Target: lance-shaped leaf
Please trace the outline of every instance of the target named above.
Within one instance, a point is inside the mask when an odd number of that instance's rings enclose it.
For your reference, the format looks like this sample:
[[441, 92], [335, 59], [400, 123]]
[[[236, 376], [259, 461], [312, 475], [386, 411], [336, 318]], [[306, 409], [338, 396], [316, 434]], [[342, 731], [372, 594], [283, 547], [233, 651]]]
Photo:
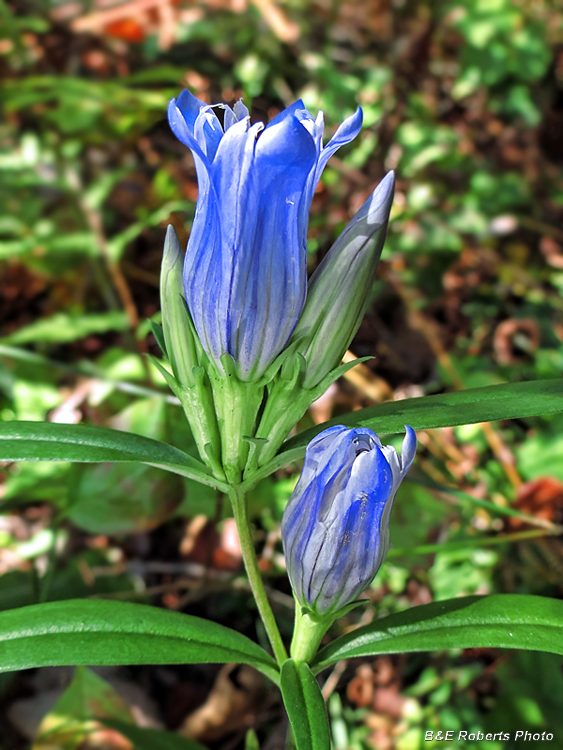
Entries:
[[274, 681], [278, 680], [277, 666], [273, 659], [258, 645], [240, 633], [208, 620], [144, 605], [107, 600], [68, 600], [24, 607], [0, 613], [0, 671], [11, 671], [43, 666], [221, 663], [237, 662], [253, 666]]
[[283, 699], [293, 731], [297, 750], [330, 750], [330, 732], [325, 704], [320, 688], [308, 665], [304, 662], [298, 663], [290, 658], [282, 664], [280, 685]]
[[200, 462], [173, 446], [150, 438], [126, 432], [94, 426], [22, 421], [0, 423], [0, 460], [7, 461], [35, 460], [85, 462], [141, 462], [176, 473], [210, 486], [225, 490], [225, 486], [213, 477], [209, 469]]
[[279, 454], [267, 465], [259, 470], [253, 479], [268, 475], [280, 467], [303, 456], [307, 445], [317, 434], [330, 427], [338, 425], [354, 428], [367, 427], [381, 435], [402, 433], [407, 423], [416, 431], [426, 429], [508, 419], [522, 418], [563, 412], [563, 378], [488, 386], [423, 397], [413, 398], [371, 406], [333, 419], [306, 430], [285, 442]]
[[312, 665], [316, 673], [342, 659], [383, 654], [425, 651], [455, 648], [513, 648], [563, 654], [563, 601], [550, 598], [528, 595], [498, 594], [489, 596], [474, 596], [452, 599], [415, 607], [379, 620], [336, 639], [318, 653]]

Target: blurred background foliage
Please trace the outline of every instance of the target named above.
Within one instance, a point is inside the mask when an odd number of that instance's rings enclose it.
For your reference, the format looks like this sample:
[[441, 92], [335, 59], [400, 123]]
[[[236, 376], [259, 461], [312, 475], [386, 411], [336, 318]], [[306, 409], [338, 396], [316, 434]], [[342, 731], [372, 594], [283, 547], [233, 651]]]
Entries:
[[[563, 6], [551, 0], [25, 0], [0, 1], [0, 79], [3, 116], [0, 126], [0, 418], [95, 423], [155, 437], [193, 451], [193, 442], [176, 403], [144, 354], [158, 352], [147, 320], [159, 320], [158, 281], [164, 228], [172, 222], [183, 242], [187, 240], [198, 188], [191, 156], [170, 134], [165, 118], [166, 102], [186, 86], [209, 103], [245, 98], [255, 120], [266, 121], [300, 96], [313, 112], [323, 109], [328, 133], [360, 103], [364, 111], [364, 129], [356, 141], [330, 161], [313, 201], [309, 237], [311, 271], [384, 174], [396, 169], [397, 189], [389, 235], [368, 314], [350, 350], [357, 356], [374, 355], [313, 406], [302, 427], [378, 401], [510, 381], [560, 376], [563, 368]], [[147, 602], [209, 617], [266, 641], [244, 583], [236, 534], [226, 506], [212, 490], [147, 467], [41, 463], [0, 466], [0, 608], [71, 597], [108, 596]], [[562, 596], [563, 422], [556, 416], [421, 433], [418, 464], [396, 498], [390, 557], [369, 592], [370, 604], [335, 626], [335, 633], [389, 612], [456, 595], [514, 592]], [[204, 666], [84, 671], [42, 670], [1, 679], [0, 748], [168, 747], [163, 736], [134, 734], [131, 725], [174, 731], [212, 748], [243, 748], [246, 729], [256, 730], [261, 748], [282, 748], [285, 725], [280, 705], [249, 670]], [[548, 731], [563, 737], [561, 659], [551, 655], [477, 649], [342, 663], [323, 678], [336, 750], [443, 748], [444, 743], [423, 741], [425, 730]], [[284, 634], [291, 633], [292, 606], [279, 539], [280, 518], [300, 467], [294, 466], [259, 484], [251, 499], [259, 557]], [[471, 748], [512, 748], [513, 741], [475, 742]]]

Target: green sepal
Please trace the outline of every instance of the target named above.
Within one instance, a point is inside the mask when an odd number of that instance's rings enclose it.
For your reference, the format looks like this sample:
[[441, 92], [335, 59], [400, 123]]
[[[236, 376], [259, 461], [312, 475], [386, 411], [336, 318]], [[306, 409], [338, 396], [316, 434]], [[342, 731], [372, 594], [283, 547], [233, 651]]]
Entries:
[[318, 385], [311, 389], [305, 389], [302, 385], [307, 363], [301, 354], [295, 353], [293, 358], [285, 361], [280, 373], [271, 387], [265, 409], [256, 432], [256, 437], [268, 440], [268, 444], [263, 447], [253, 464], [248, 466], [245, 478], [251, 480], [252, 473], [269, 461], [273, 459], [291, 430], [303, 416], [310, 405], [321, 396], [333, 382], [355, 366], [373, 358], [368, 356], [343, 364], [329, 372]]
[[152, 355], [145, 352], [145, 357], [156, 367], [165, 380], [169, 387], [177, 397], [181, 400], [180, 391], [181, 386], [177, 380], [164, 366], [161, 361]]
[[252, 474], [252, 473], [257, 467], [257, 463], [260, 450], [269, 442], [267, 438], [261, 438], [251, 437], [243, 435], [243, 440], [249, 444], [249, 452], [244, 473], [245, 477]]
[[203, 448], [204, 454], [207, 459], [206, 462], [212, 469], [215, 475], [225, 481], [225, 477], [223, 469], [221, 464], [220, 457], [217, 453], [216, 448], [210, 443], [205, 443]]
[[149, 318], [149, 325], [158, 345], [162, 352], [164, 356], [168, 357], [166, 349], [166, 345], [162, 326]]
[[368, 604], [370, 600], [366, 598], [362, 598], [364, 599], [359, 599], [346, 605], [333, 613], [334, 621], [343, 617], [353, 610], [362, 605]]
[[186, 387], [165, 368], [160, 361], [148, 353], [147, 358], [154, 364], [165, 379], [170, 388], [180, 401], [189, 424], [201, 458], [213, 472], [219, 480], [224, 481], [225, 476], [221, 466], [220, 455], [220, 441], [213, 401], [213, 397], [206, 372], [202, 367], [194, 367], [192, 371], [192, 386]]
[[293, 390], [298, 384], [301, 385], [306, 368], [306, 361], [302, 354], [296, 352], [293, 357], [286, 359], [280, 372], [280, 380], [284, 381], [285, 388]]
[[236, 366], [233, 356], [226, 352], [220, 356], [221, 363], [224, 369], [224, 372], [227, 377], [231, 377], [238, 378], [236, 371]]
[[358, 599], [337, 610], [322, 614], [320, 614], [306, 606], [300, 606], [300, 611], [302, 616], [306, 615], [319, 624], [324, 624], [325, 621], [330, 619], [333, 622], [349, 613], [351, 611], [361, 605], [369, 603], [369, 599], [363, 598], [365, 599]]
[[[301, 357], [297, 351], [303, 340], [301, 336], [287, 346], [282, 351], [269, 366], [258, 380], [259, 383], [268, 386], [273, 382], [278, 373], [283, 377], [282, 371], [288, 366], [292, 371], [293, 367], [292, 363], [295, 356]], [[306, 363], [303, 357], [303, 361]]]
[[328, 388], [328, 387], [340, 377], [344, 376], [347, 371], [360, 364], [376, 358], [372, 356], [365, 356], [343, 364], [334, 369], [329, 373], [325, 377], [317, 387], [311, 390], [314, 392], [321, 390], [321, 396]]

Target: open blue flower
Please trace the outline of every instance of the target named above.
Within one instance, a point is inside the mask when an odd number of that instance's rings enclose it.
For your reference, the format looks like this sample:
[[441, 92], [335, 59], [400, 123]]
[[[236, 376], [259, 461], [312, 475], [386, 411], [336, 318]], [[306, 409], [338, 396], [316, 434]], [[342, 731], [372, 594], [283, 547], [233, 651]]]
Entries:
[[306, 259], [306, 239], [309, 210], [315, 188], [330, 155], [357, 135], [362, 123], [361, 109], [344, 121], [324, 149], [322, 139], [324, 127], [322, 112], [314, 119], [300, 100], [278, 115], [265, 128], [261, 122], [251, 126], [247, 108], [240, 101], [232, 108], [217, 104], [223, 111], [223, 126], [212, 109], [186, 90], [169, 104], [168, 115], [173, 133], [192, 151], [198, 175], [199, 195], [184, 265], [184, 285], [187, 303], [203, 348], [221, 372], [221, 356], [226, 352], [233, 357], [239, 377], [244, 380], [257, 379], [285, 346], [297, 323], [305, 302], [307, 286]]
[[389, 547], [389, 520], [395, 494], [414, 458], [416, 450], [416, 435], [407, 425], [400, 458], [392, 447], [382, 445], [377, 435], [367, 428], [352, 429], [336, 426], [323, 431], [309, 443], [302, 473], [284, 513], [282, 524], [282, 537], [288, 573], [296, 599], [301, 605], [321, 615], [337, 611], [355, 599], [372, 581], [384, 560]]

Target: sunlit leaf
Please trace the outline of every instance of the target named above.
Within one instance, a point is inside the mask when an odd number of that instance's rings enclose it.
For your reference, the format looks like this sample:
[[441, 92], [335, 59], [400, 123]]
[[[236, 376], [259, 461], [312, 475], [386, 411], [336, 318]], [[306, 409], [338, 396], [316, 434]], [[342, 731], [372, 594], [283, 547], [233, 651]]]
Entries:
[[342, 659], [382, 654], [463, 648], [513, 648], [563, 654], [563, 601], [551, 598], [527, 595], [496, 594], [489, 596], [472, 596], [452, 599], [414, 607], [405, 611], [378, 620], [338, 638], [320, 651], [313, 663], [314, 670], [319, 671]]
[[123, 602], [87, 599], [53, 602], [0, 612], [0, 671], [5, 672], [41, 666], [220, 663], [244, 663], [252, 666], [277, 682], [277, 666], [271, 657], [258, 645], [238, 632], [208, 620], [154, 607]]
[[131, 433], [100, 427], [51, 423], [14, 421], [0, 424], [0, 460], [18, 461], [33, 460], [45, 460], [87, 462], [140, 462], [165, 469], [213, 487], [223, 487], [200, 462], [181, 451], [165, 443]]

